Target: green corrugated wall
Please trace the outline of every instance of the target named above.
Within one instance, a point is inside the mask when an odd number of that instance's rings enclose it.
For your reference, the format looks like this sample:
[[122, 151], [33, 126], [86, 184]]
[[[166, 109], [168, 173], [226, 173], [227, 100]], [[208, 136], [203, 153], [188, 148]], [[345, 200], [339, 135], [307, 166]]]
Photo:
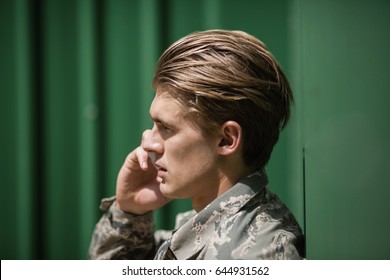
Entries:
[[302, 81], [300, 89], [302, 93], [303, 135], [305, 151], [305, 168], [307, 251], [309, 257], [329, 259], [390, 259], [390, 245], [389, 241], [390, 221], [388, 216], [390, 212], [390, 184], [387, 177], [390, 172], [390, 165], [388, 161], [390, 157], [390, 89], [388, 85], [390, 70], [390, 55], [389, 51], [390, 35], [390, 1], [359, 1], [303, 1], [301, 5], [301, 23], [300, 30], [302, 46], [301, 51], [301, 69], [300, 73]]
[[[390, 62], [389, 45], [390, 1], [320, 1], [298, 0], [269, 1], [263, 0], [95, 0], [1, 0], [0, 5], [0, 193], [1, 200], [0, 259], [85, 259], [92, 230], [100, 215], [98, 208], [100, 198], [114, 194], [116, 175], [127, 153], [139, 144], [142, 131], [150, 126], [148, 110], [153, 94], [151, 83], [155, 63], [162, 51], [176, 40], [190, 32], [212, 28], [241, 29], [261, 38], [268, 46], [286, 71], [295, 92], [295, 104], [291, 122], [282, 135], [267, 169], [270, 179], [270, 187], [281, 196], [295, 214], [307, 234], [307, 259], [390, 259], [390, 246], [387, 241], [390, 224], [388, 217], [390, 190], [386, 177], [390, 170], [387, 160], [390, 156], [389, 91], [387, 84]], [[190, 202], [185, 200], [172, 202], [156, 214], [157, 227], [172, 227], [176, 211], [190, 209]]]

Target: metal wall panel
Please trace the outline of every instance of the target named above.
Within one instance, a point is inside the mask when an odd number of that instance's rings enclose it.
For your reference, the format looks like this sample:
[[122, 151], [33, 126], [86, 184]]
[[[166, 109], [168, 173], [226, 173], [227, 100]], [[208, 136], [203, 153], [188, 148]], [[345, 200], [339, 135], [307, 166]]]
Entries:
[[34, 118], [35, 108], [31, 105], [34, 103], [33, 96], [33, 91], [30, 87], [32, 80], [32, 72], [30, 55], [33, 51], [30, 33], [30, 19], [28, 1], [0, 1], [0, 82], [1, 86], [0, 93], [0, 127], [1, 131], [0, 150], [0, 188], [2, 203], [0, 218], [3, 222], [1, 227], [0, 250], [1, 258], [6, 257], [14, 259], [27, 259], [32, 257], [36, 248], [34, 241], [36, 224], [34, 220], [36, 212], [34, 162], [36, 155], [34, 148], [35, 144]]
[[388, 45], [390, 41], [389, 25], [390, 1], [301, 1], [301, 31], [303, 46], [300, 51], [303, 74], [303, 99], [305, 163], [307, 251], [307, 257], [311, 259], [390, 259], [390, 246], [388, 242], [390, 204], [388, 202], [390, 191], [387, 175], [390, 171], [388, 160], [390, 156], [390, 137], [389, 114], [390, 95], [388, 84], [390, 57]]

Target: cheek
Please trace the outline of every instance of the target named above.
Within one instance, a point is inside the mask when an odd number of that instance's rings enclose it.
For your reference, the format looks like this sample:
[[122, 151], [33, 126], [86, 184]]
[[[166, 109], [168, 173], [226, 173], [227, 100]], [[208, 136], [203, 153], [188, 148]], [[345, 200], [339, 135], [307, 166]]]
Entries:
[[213, 152], [208, 145], [201, 145], [190, 145], [187, 147], [183, 147], [183, 149], [176, 149], [174, 153], [172, 154], [174, 161], [172, 168], [175, 168], [175, 173], [188, 177], [194, 177], [198, 176], [203, 173], [207, 172], [207, 170], [214, 168], [216, 164], [216, 156]]
[[163, 185], [160, 186], [161, 190], [167, 197], [176, 198], [191, 198], [199, 194], [204, 188], [211, 189], [209, 185], [215, 185], [218, 176], [217, 167], [217, 163], [218, 157], [208, 144], [195, 142], [193, 143], [186, 143], [189, 145], [174, 145], [172, 150], [165, 150], [166, 161], [168, 170], [168, 173]]

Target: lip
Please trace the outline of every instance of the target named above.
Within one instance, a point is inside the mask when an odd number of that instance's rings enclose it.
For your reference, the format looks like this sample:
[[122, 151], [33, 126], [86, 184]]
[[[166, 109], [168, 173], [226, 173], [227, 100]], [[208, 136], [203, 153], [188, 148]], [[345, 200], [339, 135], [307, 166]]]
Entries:
[[157, 172], [157, 176], [161, 178], [164, 178], [167, 172], [167, 170], [163, 168], [160, 167]]

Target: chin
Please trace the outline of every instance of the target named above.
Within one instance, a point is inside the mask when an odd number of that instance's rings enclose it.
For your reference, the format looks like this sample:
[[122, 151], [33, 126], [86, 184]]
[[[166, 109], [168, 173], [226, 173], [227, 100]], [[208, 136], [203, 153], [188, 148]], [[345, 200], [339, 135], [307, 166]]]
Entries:
[[183, 198], [177, 194], [170, 186], [164, 183], [161, 183], [160, 186], [160, 190], [164, 197], [171, 199], [178, 199]]
[[170, 191], [169, 186], [168, 186], [163, 182], [161, 183], [160, 184], [159, 188], [164, 197], [170, 198], [174, 198], [172, 196], [172, 191]]

